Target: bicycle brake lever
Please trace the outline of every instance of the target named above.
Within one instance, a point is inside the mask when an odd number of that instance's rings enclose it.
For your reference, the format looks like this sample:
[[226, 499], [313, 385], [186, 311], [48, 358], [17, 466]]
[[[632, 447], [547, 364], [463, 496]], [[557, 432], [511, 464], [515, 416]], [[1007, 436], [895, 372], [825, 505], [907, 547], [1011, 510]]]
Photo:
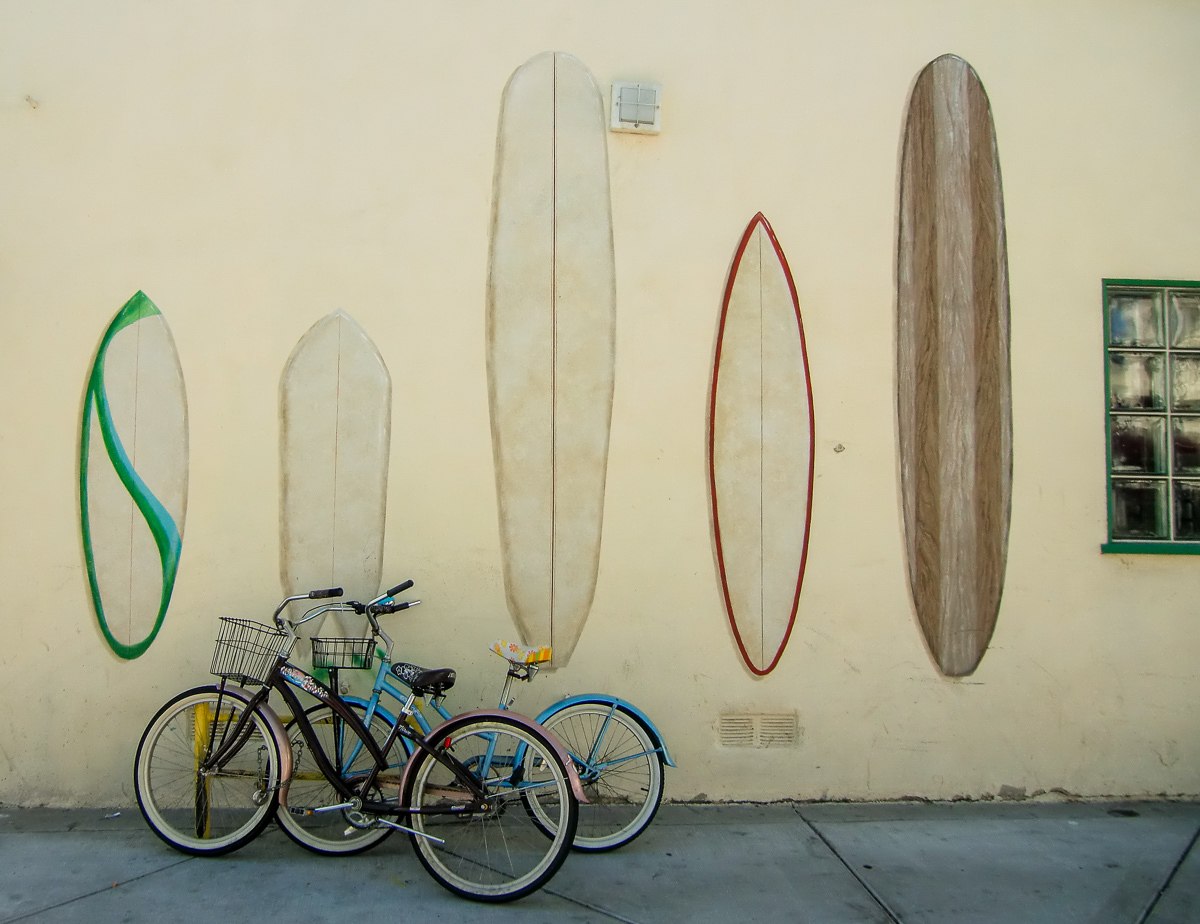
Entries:
[[384, 615], [402, 611], [421, 603], [423, 601], [417, 600], [397, 603], [383, 604], [374, 604], [367, 607], [368, 611], [374, 615]]

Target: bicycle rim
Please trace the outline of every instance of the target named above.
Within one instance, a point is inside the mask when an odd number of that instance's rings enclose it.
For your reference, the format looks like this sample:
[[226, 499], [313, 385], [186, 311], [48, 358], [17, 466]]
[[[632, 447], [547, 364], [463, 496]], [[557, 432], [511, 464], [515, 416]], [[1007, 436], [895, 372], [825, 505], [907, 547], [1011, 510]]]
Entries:
[[[547, 740], [516, 723], [499, 716], [493, 719], [475, 719], [439, 731], [439, 741], [449, 740], [449, 750], [487, 790], [489, 809], [458, 814], [414, 814], [409, 822], [415, 830], [444, 840], [441, 846], [417, 835], [411, 839], [421, 863], [439, 883], [456, 894], [477, 900], [496, 902], [514, 900], [538, 889], [554, 875], [568, 854], [578, 818], [578, 807], [563, 766]], [[405, 803], [418, 811], [469, 807], [472, 797], [446, 766], [424, 752], [416, 757], [405, 791]], [[555, 826], [549, 837], [524, 808], [521, 801], [531, 792], [543, 793]]]
[[240, 733], [236, 749], [220, 767], [201, 769], [207, 756], [217, 752], [235, 732], [238, 720], [246, 710], [246, 701], [229, 693], [219, 694], [215, 686], [184, 692], [161, 709], [144, 732], [135, 759], [135, 789], [139, 807], [147, 823], [161, 839], [182, 852], [199, 855], [215, 855], [235, 850], [254, 838], [270, 820], [276, 808], [279, 778], [279, 756], [276, 742], [264, 718], [256, 710]]
[[[597, 852], [614, 849], [630, 842], [642, 833], [653, 819], [661, 802], [663, 786], [662, 761], [648, 733], [633, 715], [604, 703], [582, 703], [559, 711], [545, 720], [545, 727], [562, 742], [575, 762], [588, 802], [580, 805], [578, 825], [573, 845], [577, 850]], [[545, 799], [533, 793], [527, 801], [532, 815], [549, 831], [553, 831], [553, 807], [545, 805]]]
[[[300, 846], [318, 854], [347, 855], [359, 853], [374, 847], [391, 834], [392, 829], [385, 827], [356, 828], [346, 810], [312, 811], [342, 802], [342, 797], [322, 773], [301, 730], [295, 720], [286, 727], [293, 755], [293, 773], [287, 796], [288, 810], [277, 813], [277, 821], [287, 836]], [[328, 706], [318, 705], [307, 710], [306, 714], [319, 743], [334, 766], [351, 785], [375, 767], [372, 756], [351, 729]], [[381, 784], [368, 795], [374, 800], [382, 798], [394, 801], [398, 797], [399, 774], [404, 762], [403, 751], [398, 739], [388, 756], [390, 766], [380, 776]], [[372, 719], [371, 732], [376, 741], [382, 746], [392, 726], [377, 713]], [[357, 704], [348, 704], [363, 718], [366, 711]]]

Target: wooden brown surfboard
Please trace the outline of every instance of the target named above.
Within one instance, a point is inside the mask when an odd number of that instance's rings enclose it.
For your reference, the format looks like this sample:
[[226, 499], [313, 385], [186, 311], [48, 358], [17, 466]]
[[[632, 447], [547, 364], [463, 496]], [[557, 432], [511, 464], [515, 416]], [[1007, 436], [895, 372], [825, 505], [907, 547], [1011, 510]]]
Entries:
[[1011, 504], [1012, 444], [1008, 282], [1004, 214], [997, 146], [988, 96], [973, 68], [961, 58], [946, 54], [927, 65], [917, 77], [909, 102], [901, 163], [897, 284], [897, 374], [901, 488], [909, 580], [917, 617], [932, 657], [946, 676], [965, 676], [976, 670], [994, 631], [1003, 587]]
[[758, 676], [773, 671], [784, 651], [795, 621], [807, 558], [814, 473], [812, 392], [800, 305], [787, 260], [766, 218], [758, 212], [746, 227], [732, 262], [722, 304], [712, 380], [708, 456], [714, 544], [725, 607], [737, 648], [748, 669]]

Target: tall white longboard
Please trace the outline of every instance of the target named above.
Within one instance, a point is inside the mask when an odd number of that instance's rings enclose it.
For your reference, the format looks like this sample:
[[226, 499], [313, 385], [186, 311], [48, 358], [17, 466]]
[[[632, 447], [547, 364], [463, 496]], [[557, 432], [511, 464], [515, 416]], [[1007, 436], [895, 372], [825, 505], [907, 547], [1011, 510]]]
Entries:
[[614, 378], [615, 324], [615, 280], [604, 108], [600, 93], [586, 67], [568, 54], [546, 53], [534, 57], [512, 75], [503, 93], [495, 166], [487, 310], [487, 363], [504, 578], [508, 605], [525, 645], [553, 645], [555, 667], [567, 664], [590, 611], [597, 579]]

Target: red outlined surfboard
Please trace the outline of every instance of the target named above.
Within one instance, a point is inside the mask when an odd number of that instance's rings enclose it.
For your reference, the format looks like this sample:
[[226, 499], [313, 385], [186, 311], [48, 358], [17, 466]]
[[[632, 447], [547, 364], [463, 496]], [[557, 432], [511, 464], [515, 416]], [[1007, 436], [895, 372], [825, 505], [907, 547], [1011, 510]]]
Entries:
[[989, 99], [975, 71], [961, 58], [945, 54], [927, 65], [918, 76], [910, 96], [902, 151], [897, 258], [897, 377], [900, 474], [909, 580], [917, 618], [930, 652], [943, 675], [964, 676], [976, 670], [994, 631], [1003, 587], [1011, 503], [1012, 441], [1008, 282], [1004, 214], [997, 146]]
[[730, 269], [721, 311], [711, 386], [708, 453], [710, 494], [716, 557], [725, 607], [739, 652], [747, 667], [756, 675], [769, 674], [779, 662], [795, 623], [808, 553], [814, 474], [813, 400], [803, 323], [793, 278], [785, 256], [767, 219], [760, 212], [750, 221], [740, 241]]

